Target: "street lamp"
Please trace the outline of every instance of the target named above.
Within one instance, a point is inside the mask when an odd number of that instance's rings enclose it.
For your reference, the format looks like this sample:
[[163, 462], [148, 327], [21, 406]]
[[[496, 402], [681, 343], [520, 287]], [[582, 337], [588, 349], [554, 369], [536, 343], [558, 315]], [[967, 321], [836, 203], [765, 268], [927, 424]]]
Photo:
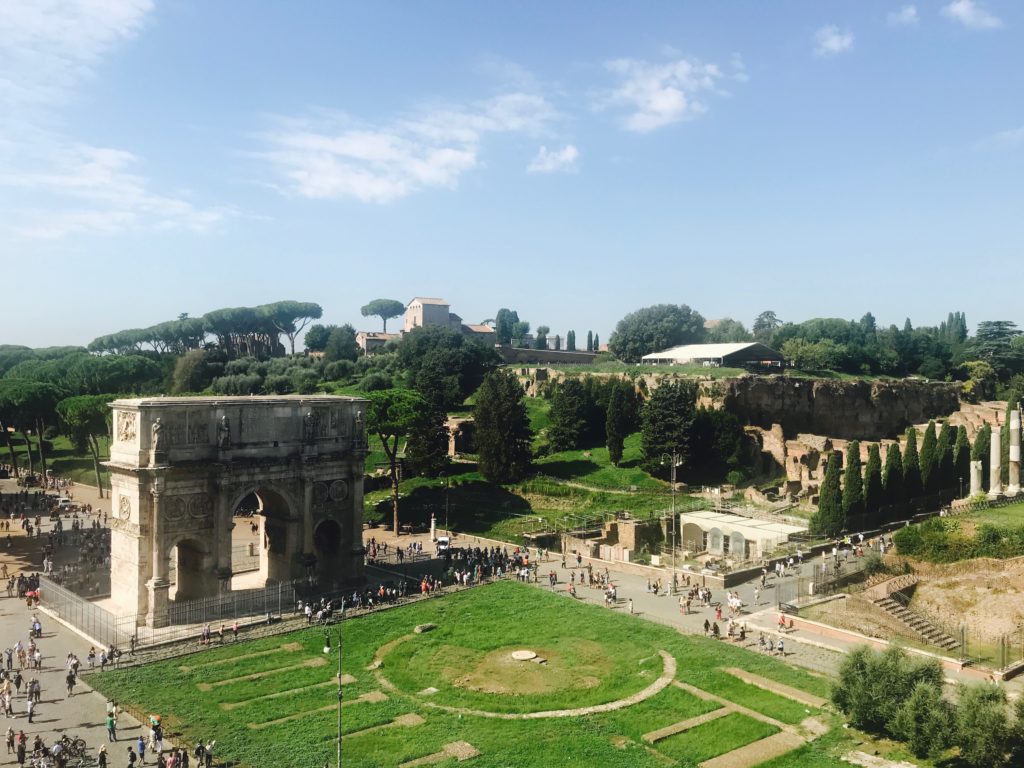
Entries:
[[681, 463], [681, 457], [678, 451], [674, 449], [670, 455], [666, 453], [661, 455], [661, 464], [665, 465], [667, 458], [671, 463], [671, 472], [670, 476], [671, 488], [672, 540], [672, 577], [670, 585], [670, 595], [675, 595], [676, 577], [676, 501], [676, 472], [677, 468]]
[[[338, 656], [337, 685], [338, 683], [337, 692], [338, 703], [337, 714], [337, 768], [341, 768], [342, 744], [342, 724], [341, 713], [343, 693], [342, 682], [342, 642], [341, 629], [339, 625], [336, 636]], [[324, 642], [323, 653], [328, 654], [332, 653], [331, 636], [330, 629], [324, 628]]]

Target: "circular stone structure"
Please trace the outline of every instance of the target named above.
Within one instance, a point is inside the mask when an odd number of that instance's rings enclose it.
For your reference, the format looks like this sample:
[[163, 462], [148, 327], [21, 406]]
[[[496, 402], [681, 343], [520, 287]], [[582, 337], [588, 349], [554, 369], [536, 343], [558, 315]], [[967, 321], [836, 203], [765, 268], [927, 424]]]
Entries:
[[523, 649], [512, 652], [511, 657], [513, 660], [520, 661], [530, 661], [537, 658], [537, 653], [530, 650]]

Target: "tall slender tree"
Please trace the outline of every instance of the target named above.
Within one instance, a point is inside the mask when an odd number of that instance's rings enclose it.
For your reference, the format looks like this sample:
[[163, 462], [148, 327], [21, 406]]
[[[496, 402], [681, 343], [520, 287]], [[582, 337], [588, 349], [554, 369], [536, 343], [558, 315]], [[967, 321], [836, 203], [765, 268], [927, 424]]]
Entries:
[[625, 392], [622, 386], [615, 386], [610, 395], [606, 415], [606, 443], [609, 453], [609, 458], [612, 464], [617, 467], [623, 457], [624, 440], [628, 430], [629, 415]]
[[971, 448], [967, 434], [967, 430], [964, 425], [960, 425], [957, 430], [957, 435], [953, 451], [954, 475], [958, 486], [964, 493], [969, 488], [970, 476]]
[[886, 505], [901, 504], [906, 498], [904, 483], [902, 458], [899, 443], [892, 443], [887, 447], [886, 460], [882, 476], [882, 483]]
[[600, 342], [599, 335], [595, 332], [593, 339], [593, 352], [600, 352]]
[[586, 351], [590, 352], [594, 351], [593, 338], [593, 332], [588, 330], [587, 337], [587, 342]]
[[930, 420], [925, 430], [921, 443], [919, 457], [919, 461], [922, 489], [927, 495], [938, 491], [937, 463], [937, 443], [936, 426], [934, 420]]
[[401, 440], [412, 430], [423, 414], [429, 412], [429, 405], [423, 397], [412, 390], [400, 389], [389, 389], [371, 392], [366, 395], [369, 401], [367, 420], [367, 428], [378, 435], [389, 462], [393, 516], [393, 532], [396, 537], [399, 533], [399, 448]]
[[991, 433], [991, 425], [985, 424], [978, 430], [972, 447], [971, 456], [972, 460], [980, 460], [982, 463], [982, 487], [987, 490], [989, 486], [990, 454]]
[[882, 505], [884, 497], [882, 482], [882, 466], [879, 447], [878, 443], [872, 443], [868, 450], [868, 457], [864, 473], [864, 504], [865, 512], [869, 515], [876, 515]]
[[665, 455], [677, 454], [683, 467], [689, 463], [691, 435], [695, 416], [697, 390], [693, 380], [674, 380], [660, 385], [654, 390], [642, 411], [642, 436], [643, 466], [648, 472], [664, 477], [668, 476], [669, 467], [661, 463]]
[[576, 345], [575, 330], [569, 330], [566, 335], [566, 350], [571, 352], [576, 351]]
[[864, 503], [862, 469], [862, 464], [860, 458], [860, 443], [856, 439], [849, 443], [847, 448], [844, 472], [842, 494], [842, 506], [843, 514], [846, 519], [862, 515], [864, 511]]
[[908, 427], [906, 434], [906, 442], [903, 455], [903, 485], [905, 499], [909, 501], [919, 497], [923, 492], [923, 488], [917, 442], [917, 433], [915, 427]]
[[953, 429], [947, 421], [943, 423], [939, 431], [936, 447], [936, 460], [937, 490], [948, 490], [956, 487], [957, 483], [955, 475], [953, 453], [953, 443], [956, 438]]
[[490, 482], [509, 483], [522, 479], [531, 469], [531, 435], [522, 386], [509, 370], [500, 369], [487, 375], [476, 394], [474, 416], [480, 473]]
[[811, 527], [814, 532], [830, 537], [837, 536], [845, 527], [846, 522], [843, 507], [842, 491], [840, 487], [841, 467], [841, 455], [834, 450], [829, 456], [826, 465], [825, 476], [819, 491], [819, 498], [818, 511], [811, 517]]

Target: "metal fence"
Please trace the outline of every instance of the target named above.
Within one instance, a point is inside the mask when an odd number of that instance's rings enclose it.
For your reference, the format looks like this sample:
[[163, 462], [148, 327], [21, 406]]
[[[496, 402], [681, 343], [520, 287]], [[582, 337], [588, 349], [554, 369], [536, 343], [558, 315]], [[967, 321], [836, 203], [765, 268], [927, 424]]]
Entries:
[[68, 590], [45, 577], [40, 577], [40, 604], [64, 621], [78, 628], [87, 635], [104, 644], [122, 645], [127, 643], [132, 633], [126, 631], [119, 618], [105, 609]]
[[776, 605], [800, 606], [819, 596], [831, 594], [842, 587], [863, 577], [868, 561], [867, 557], [854, 557], [845, 561], [841, 560], [837, 563], [831, 561], [810, 563], [806, 562], [789, 571], [790, 575], [777, 579], [774, 588]]

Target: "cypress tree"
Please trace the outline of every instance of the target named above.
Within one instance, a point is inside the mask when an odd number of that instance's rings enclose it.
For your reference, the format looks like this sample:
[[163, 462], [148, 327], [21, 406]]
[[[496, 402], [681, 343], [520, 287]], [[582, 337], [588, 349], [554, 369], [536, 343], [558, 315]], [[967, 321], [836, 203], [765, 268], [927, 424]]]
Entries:
[[923, 488], [917, 444], [917, 433], [915, 427], [908, 427], [906, 434], [906, 443], [903, 456], [903, 478], [904, 498], [909, 502], [923, 494]]
[[593, 336], [593, 332], [588, 330], [587, 337], [587, 342], [586, 351], [590, 352], [594, 351]]
[[936, 446], [938, 485], [938, 490], [945, 490], [956, 488], [958, 484], [955, 475], [953, 455], [953, 442], [955, 438], [953, 428], [945, 421], [941, 428]]
[[583, 446], [587, 429], [587, 399], [583, 383], [578, 378], [569, 378], [559, 384], [551, 400], [547, 436], [553, 450], [558, 452], [577, 449]]
[[991, 432], [991, 425], [985, 424], [978, 432], [972, 447], [971, 456], [972, 460], [982, 460], [982, 487], [987, 490], [989, 486], [990, 452]]
[[576, 351], [575, 340], [575, 330], [569, 330], [566, 335], [566, 350], [571, 352]]
[[609, 400], [606, 415], [606, 443], [609, 453], [609, 458], [612, 464], [617, 467], [622, 458], [624, 441], [628, 428], [629, 416], [625, 392], [622, 386], [616, 385], [612, 390]]
[[884, 492], [885, 504], [890, 505], [902, 503], [905, 499], [902, 457], [898, 443], [893, 443], [888, 446], [885, 465], [882, 476], [882, 483]]
[[845, 517], [843, 513], [842, 494], [840, 487], [841, 467], [841, 461], [839, 452], [832, 451], [827, 462], [824, 480], [819, 490], [819, 499], [818, 510], [811, 519], [811, 528], [817, 533], [830, 537], [837, 536], [845, 526]]
[[958, 488], [962, 487], [964, 493], [969, 493], [971, 452], [971, 447], [967, 435], [966, 427], [962, 425], [957, 428], [957, 435], [953, 451], [953, 472]]
[[937, 472], [937, 451], [936, 426], [934, 420], [929, 420], [921, 444], [919, 458], [919, 465], [922, 489], [924, 493], [929, 494], [936, 492], [938, 479]]
[[844, 518], [848, 519], [852, 517], [863, 515], [864, 509], [863, 483], [862, 476], [862, 466], [860, 458], [860, 441], [854, 440], [849, 443], [847, 448], [842, 491], [842, 509]]
[[595, 333], [593, 339], [593, 352], [600, 352], [600, 342], [599, 337], [597, 333]]
[[864, 477], [864, 504], [865, 512], [869, 515], [875, 515], [883, 503], [882, 466], [879, 445], [872, 443], [869, 447], [868, 458], [865, 468]]
[[531, 443], [532, 439], [524, 398], [524, 391], [516, 377], [507, 369], [500, 369], [487, 375], [477, 392], [474, 413], [476, 429], [475, 437], [479, 459], [479, 470], [486, 480], [497, 483], [508, 483], [520, 480], [530, 472], [532, 459]]

